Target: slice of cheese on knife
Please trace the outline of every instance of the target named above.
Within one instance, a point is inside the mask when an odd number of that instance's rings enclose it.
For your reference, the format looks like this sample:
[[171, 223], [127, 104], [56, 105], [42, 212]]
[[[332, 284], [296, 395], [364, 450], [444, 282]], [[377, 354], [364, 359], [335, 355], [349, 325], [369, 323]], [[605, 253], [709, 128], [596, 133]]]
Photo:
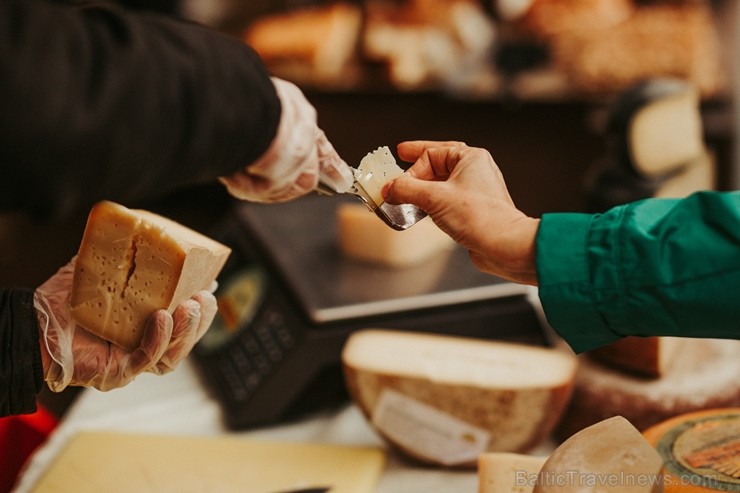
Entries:
[[71, 297], [71, 314], [76, 323], [99, 336], [128, 350], [134, 350], [140, 342], [148, 318], [158, 309], [173, 311], [176, 306], [199, 291], [210, 288], [232, 250], [218, 242], [167, 218], [142, 210], [133, 210], [109, 201], [103, 201], [95, 205], [90, 213], [76, 260]]

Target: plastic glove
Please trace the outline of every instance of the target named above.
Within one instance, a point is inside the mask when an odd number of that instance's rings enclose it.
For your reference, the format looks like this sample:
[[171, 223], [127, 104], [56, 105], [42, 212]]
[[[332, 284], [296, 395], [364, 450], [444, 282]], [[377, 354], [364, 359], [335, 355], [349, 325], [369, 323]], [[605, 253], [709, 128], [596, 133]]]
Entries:
[[346, 192], [354, 181], [352, 170], [339, 156], [323, 132], [317, 125], [316, 109], [310, 104], [298, 87], [291, 83], [277, 78], [272, 78], [281, 104], [281, 117], [276, 136], [265, 154], [245, 169], [234, 174], [220, 179], [232, 195], [240, 199], [258, 202], [281, 202], [293, 199], [310, 192], [316, 188], [319, 178], [340, 193]]
[[155, 311], [149, 319], [139, 348], [130, 352], [97, 336], [75, 324], [70, 315], [69, 306], [75, 258], [62, 268], [35, 291], [34, 302], [40, 329], [40, 340], [45, 380], [51, 390], [58, 392], [70, 385], [92, 387], [105, 391], [124, 386], [131, 382], [136, 376], [145, 371], [157, 374], [163, 374], [173, 370], [190, 351], [211, 324], [217, 310], [215, 297], [209, 291], [202, 291], [178, 306], [171, 315], [165, 310]]

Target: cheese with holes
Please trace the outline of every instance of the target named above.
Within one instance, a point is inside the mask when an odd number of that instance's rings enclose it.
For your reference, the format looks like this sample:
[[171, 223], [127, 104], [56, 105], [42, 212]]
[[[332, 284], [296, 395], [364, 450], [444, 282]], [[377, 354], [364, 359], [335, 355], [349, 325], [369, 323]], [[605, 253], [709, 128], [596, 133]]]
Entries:
[[533, 493], [578, 493], [587, 492], [610, 493], [650, 493], [662, 491], [662, 459], [658, 453], [634, 426], [621, 416], [615, 416], [590, 426], [573, 435], [556, 448], [542, 467]]
[[343, 203], [337, 210], [338, 229], [340, 248], [347, 257], [363, 261], [394, 267], [405, 267], [419, 264], [438, 256], [446, 255], [454, 248], [455, 244], [451, 237], [438, 228], [432, 220], [422, 220], [413, 227], [403, 231], [398, 231], [390, 228], [365, 206], [359, 203]]
[[229, 248], [176, 222], [144, 210], [132, 210], [112, 202], [104, 201], [95, 205], [90, 213], [76, 260], [71, 296], [71, 313], [76, 323], [99, 336], [128, 350], [134, 350], [140, 342], [147, 319], [158, 309], [173, 311], [176, 306], [200, 291], [210, 287], [225, 263], [230, 252]]
[[384, 201], [382, 197], [382, 189], [385, 184], [402, 175], [404, 172], [397, 164], [395, 159], [388, 147], [384, 146], [366, 155], [361, 161], [357, 169], [357, 181], [377, 205], [381, 205]]
[[676, 337], [625, 337], [611, 344], [592, 350], [589, 354], [596, 360], [615, 368], [650, 377], [659, 377], [667, 372], [675, 361], [681, 345], [686, 341]]
[[539, 444], [549, 436], [570, 397], [576, 369], [576, 360], [573, 354], [553, 349], [522, 344], [461, 337], [376, 329], [366, 329], [352, 333], [341, 353], [349, 393], [380, 435], [409, 456], [427, 463], [448, 466], [469, 466], [475, 464], [479, 455], [487, 451], [524, 452]]
[[479, 493], [532, 493], [540, 470], [548, 457], [504, 452], [489, 452], [479, 455], [478, 460], [478, 467]]

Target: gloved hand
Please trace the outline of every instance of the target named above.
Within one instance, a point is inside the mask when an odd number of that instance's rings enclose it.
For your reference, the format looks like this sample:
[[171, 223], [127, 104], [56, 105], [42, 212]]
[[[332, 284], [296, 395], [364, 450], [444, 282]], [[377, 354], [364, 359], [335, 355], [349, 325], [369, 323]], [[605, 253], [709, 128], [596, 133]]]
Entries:
[[149, 318], [140, 347], [130, 352], [95, 335], [75, 324], [70, 315], [69, 306], [75, 259], [70, 262], [35, 290], [34, 302], [40, 329], [40, 341], [44, 372], [44, 378], [51, 390], [58, 392], [70, 385], [92, 387], [105, 391], [127, 385], [138, 375], [144, 371], [162, 375], [172, 370], [188, 354], [210, 325], [217, 311], [215, 296], [208, 291], [201, 291], [176, 307], [172, 315], [165, 310], [155, 311]]
[[281, 103], [281, 116], [276, 135], [268, 150], [255, 162], [238, 172], [220, 179], [232, 195], [240, 199], [258, 202], [281, 202], [293, 199], [310, 192], [316, 188], [319, 178], [340, 193], [346, 192], [354, 181], [352, 170], [338, 155], [324, 133], [317, 125], [316, 109], [310, 104], [298, 87], [291, 83], [277, 78], [271, 78]]

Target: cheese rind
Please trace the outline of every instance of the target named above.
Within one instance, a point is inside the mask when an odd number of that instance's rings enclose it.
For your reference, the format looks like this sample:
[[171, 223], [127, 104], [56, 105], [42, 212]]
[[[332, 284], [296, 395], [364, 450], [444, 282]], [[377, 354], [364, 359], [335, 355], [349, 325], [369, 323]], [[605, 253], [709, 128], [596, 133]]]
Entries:
[[[576, 369], [576, 360], [572, 354], [551, 349], [521, 344], [459, 337], [376, 329], [366, 329], [352, 334], [342, 352], [342, 356], [347, 386], [355, 402], [386, 440], [411, 457], [431, 464], [463, 466], [474, 465], [477, 455], [470, 460], [457, 461], [435, 454], [440, 448], [455, 449], [447, 443], [440, 443], [436, 450], [424, 447], [420, 439], [416, 444], [401, 443], [378, 425], [378, 412], [387, 410], [383, 404], [388, 393], [402, 396], [416, 408], [424, 410], [424, 416], [407, 417], [409, 434], [430, 436], [428, 431], [442, 424], [452, 430], [449, 437], [469, 436], [462, 423], [489, 435], [488, 441], [480, 452], [491, 451], [524, 452], [541, 443], [552, 431], [570, 397]], [[434, 414], [444, 415], [437, 419]]]
[[112, 202], [104, 201], [95, 205], [91, 211], [76, 259], [70, 303], [71, 315], [76, 323], [99, 336], [130, 351], [136, 348], [141, 340], [147, 319], [158, 309], [174, 310], [176, 306], [199, 291], [210, 287], [225, 263], [230, 252], [229, 248], [176, 222], [147, 211], [130, 209]]

